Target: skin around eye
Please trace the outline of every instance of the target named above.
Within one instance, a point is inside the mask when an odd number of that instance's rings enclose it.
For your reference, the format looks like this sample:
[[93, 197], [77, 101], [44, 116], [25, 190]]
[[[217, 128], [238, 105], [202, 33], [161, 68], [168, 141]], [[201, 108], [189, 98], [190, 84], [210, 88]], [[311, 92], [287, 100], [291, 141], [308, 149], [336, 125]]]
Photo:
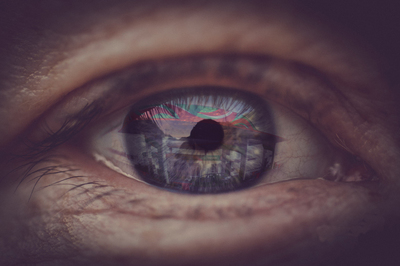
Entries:
[[[32, 60], [31, 65], [24, 65], [29, 62], [7, 59], [16, 63], [15, 71], [21, 68], [26, 70], [29, 80], [16, 79], [4, 92], [4, 114], [12, 112], [14, 117], [20, 117], [20, 123], [6, 122], [9, 126], [2, 141], [6, 143], [25, 129], [30, 122], [37, 118], [48, 108], [60, 100], [63, 96], [93, 79], [144, 60], [208, 53], [253, 53], [270, 55], [307, 64], [333, 76], [337, 82], [346, 84], [353, 90], [357, 87], [373, 88], [379, 86], [382, 91], [386, 87], [374, 65], [360, 49], [353, 49], [351, 44], [339, 45], [341, 38], [327, 34], [325, 28], [320, 29], [314, 24], [298, 14], [288, 6], [281, 6], [272, 0], [266, 4], [253, 4], [237, 1], [228, 5], [223, 1], [206, 1], [205, 4], [183, 5], [175, 2], [161, 6], [152, 13], [158, 2], [120, 1], [116, 4], [115, 13], [109, 13], [109, 3], [105, 2], [99, 9], [87, 16], [80, 16], [79, 20], [73, 19], [80, 10], [79, 5], [63, 9], [63, 1], [58, 1], [59, 5], [50, 5], [25, 7], [31, 18], [47, 35], [31, 34], [29, 44], [41, 43], [40, 47], [25, 45], [26, 53], [39, 57], [46, 55], [46, 60]], [[13, 107], [28, 103], [30, 112], [23, 114]], [[28, 69], [41, 68], [44, 72], [33, 73]], [[35, 11], [46, 13], [45, 17], [35, 16]], [[16, 35], [25, 33], [24, 29], [14, 31]], [[385, 94], [373, 94], [378, 100]], [[163, 49], [158, 49], [158, 43], [164, 43]], [[17, 99], [11, 96], [16, 94], [21, 94]], [[23, 28], [28, 22], [17, 26]], [[52, 15], [64, 12], [62, 16]], [[211, 20], [204, 21], [205, 16]], [[229, 31], [225, 26], [230, 24]], [[297, 47], [304, 47], [303, 51]], [[61, 48], [63, 53], [57, 52]], [[14, 54], [20, 53], [13, 50]]]
[[[200, 265], [296, 265], [332, 261], [346, 250], [351, 252], [354, 243], [395, 216], [398, 202], [394, 184], [399, 172], [397, 166], [398, 154], [397, 127], [390, 123], [399, 117], [389, 112], [390, 101], [386, 101], [390, 91], [370, 64], [359, 63], [358, 55], [349, 52], [327, 53], [326, 45], [315, 45], [306, 37], [300, 42], [292, 42], [311, 49], [302, 49], [289, 45], [295, 30], [272, 37], [259, 29], [266, 29], [264, 15], [247, 9], [242, 17], [241, 8], [217, 8], [213, 4], [200, 8], [189, 8], [193, 12], [151, 12], [154, 23], [133, 23], [144, 21], [135, 16], [122, 17], [116, 22], [105, 14], [121, 14], [122, 8], [87, 8], [100, 12], [85, 20], [71, 7], [70, 18], [62, 12], [50, 12], [52, 19], [32, 21], [18, 20], [24, 30], [16, 33], [4, 50], [8, 78], [2, 91], [1, 118], [5, 126], [0, 129], [1, 142], [6, 143], [32, 123], [27, 130], [37, 133], [38, 118], [50, 106], [62, 99], [57, 106], [66, 114], [53, 117], [55, 121], [79, 110], [93, 100], [79, 87], [94, 78], [150, 57], [170, 58], [183, 51], [188, 54], [226, 51], [238, 53], [256, 51], [261, 54], [282, 55], [296, 62], [306, 61], [329, 76], [339, 93], [346, 104], [338, 105], [345, 108], [326, 109], [323, 113], [323, 106], [333, 107], [319, 100], [312, 112], [307, 112], [308, 103], [325, 97], [335, 103], [333, 95], [316, 93], [319, 86], [304, 86], [304, 79], [291, 78], [282, 71], [276, 73], [273, 85], [283, 84], [278, 102], [312, 121], [335, 143], [333, 135], [338, 134], [338, 146], [360, 155], [372, 165], [382, 179], [378, 186], [367, 182], [354, 184], [316, 180], [295, 180], [222, 195], [207, 195], [199, 196], [176, 194], [130, 180], [95, 162], [70, 142], [60, 142], [39, 156], [14, 157], [14, 146], [2, 146], [0, 209], [0, 264], [9, 265]], [[233, 34], [199, 28], [199, 39], [189, 39], [190, 33], [164, 40], [160, 37], [149, 39], [139, 35], [131, 34], [108, 23], [125, 21], [127, 32], [138, 33], [139, 26], [147, 25], [143, 32], [188, 32], [177, 30], [179, 25], [186, 25], [191, 32], [201, 17], [207, 17], [209, 25], [228, 25], [233, 28], [250, 18], [256, 18], [250, 24], [256, 28], [245, 27]], [[165, 17], [180, 19], [176, 14], [197, 18], [190, 23], [183, 19], [171, 24]], [[297, 98], [310, 100], [301, 102], [284, 98], [297, 89]], [[242, 42], [231, 42], [245, 32], [252, 33]], [[81, 29], [83, 34], [69, 39], [72, 29]], [[75, 88], [80, 100], [75, 102], [72, 94], [65, 95]], [[61, 128], [49, 119], [49, 130]], [[75, 125], [84, 119], [71, 119], [67, 126]], [[157, 51], [149, 44], [161, 44], [165, 48]], [[56, 10], [59, 2], [53, 1], [48, 5]], [[326, 36], [308, 32], [313, 39]], [[381, 246], [372, 241], [372, 252]], [[142, 45], [132, 46], [132, 40], [139, 40]], [[61, 53], [53, 47], [70, 48]], [[270, 39], [286, 41], [284, 46], [281, 42], [270, 43]], [[21, 17], [29, 17], [29, 12], [19, 12]], [[18, 45], [22, 40], [32, 40], [24, 45]], [[46, 47], [32, 48], [29, 43]], [[50, 111], [42, 116], [46, 118], [54, 113]], [[353, 118], [335, 122], [340, 117]], [[216, 20], [214, 15], [221, 16], [226, 19]], [[325, 44], [333, 39], [322, 38]], [[278, 33], [286, 27], [276, 27]], [[151, 31], [153, 25], [160, 30]], [[13, 144], [25, 142], [17, 139]], [[300, 22], [287, 24], [304, 25]], [[6, 48], [14, 45], [16, 50]], [[40, 140], [42, 135], [33, 135]]]
[[[16, 198], [21, 201], [20, 209], [9, 215], [24, 214], [29, 222], [39, 212], [37, 230], [59, 236], [65, 244], [57, 250], [47, 246], [43, 250], [52, 250], [51, 255], [58, 259], [64, 254], [72, 254], [66, 263], [78, 263], [73, 259], [76, 250], [91, 250], [78, 258], [86, 264], [90, 262], [100, 264], [98, 260], [114, 262], [121, 261], [129, 265], [132, 259], [146, 265], [167, 263], [184, 265], [198, 260], [198, 265], [235, 265], [268, 263], [283, 264], [290, 258], [288, 263], [297, 264], [298, 258], [310, 259], [308, 249], [319, 250], [321, 255], [311, 259], [318, 261], [326, 254], [338, 253], [360, 233], [357, 229], [369, 213], [365, 230], [376, 227], [382, 222], [378, 204], [374, 195], [382, 193], [377, 185], [366, 183], [356, 186], [319, 180], [303, 180], [280, 183], [222, 195], [206, 195], [200, 196], [176, 195], [126, 178], [92, 160], [77, 146], [66, 143], [47, 152], [36, 162], [31, 162], [22, 169], [16, 169], [17, 173], [24, 178], [18, 187], [16, 194], [5, 193], [6, 199]], [[47, 115], [56, 117], [64, 107], [73, 105], [73, 94], [67, 104], [59, 106]], [[58, 225], [53, 229], [42, 227], [50, 224]], [[349, 234], [347, 230], [356, 230], [356, 236]], [[32, 233], [28, 238], [39, 241]], [[47, 256], [39, 251], [38, 258]], [[28, 253], [33, 247], [27, 247], [24, 251]], [[53, 124], [49, 118], [48, 125], [50, 129]], [[242, 244], [245, 239], [247, 244], [244, 250]], [[231, 244], [224, 247], [227, 238]], [[23, 204], [30, 197], [29, 205]], [[336, 242], [338, 236], [344, 240]], [[18, 231], [15, 235], [23, 237]], [[321, 242], [326, 244], [320, 248]], [[277, 247], [282, 252], [276, 252]]]

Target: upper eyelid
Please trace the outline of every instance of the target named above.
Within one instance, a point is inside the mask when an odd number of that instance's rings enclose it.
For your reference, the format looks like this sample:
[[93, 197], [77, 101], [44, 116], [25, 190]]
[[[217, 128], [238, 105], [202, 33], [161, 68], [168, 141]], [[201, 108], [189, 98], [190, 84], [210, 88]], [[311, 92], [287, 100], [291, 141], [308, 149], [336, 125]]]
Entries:
[[[255, 93], [270, 100], [279, 102], [284, 105], [300, 105], [308, 109], [309, 115], [314, 111], [315, 97], [308, 99], [311, 92], [320, 99], [328, 98], [325, 102], [334, 102], [338, 107], [342, 104], [324, 81], [320, 79], [317, 72], [310, 75], [300, 74], [293, 70], [286, 69], [280, 70], [280, 65], [285, 63], [270, 58], [238, 56], [199, 56], [192, 58], [171, 59], [164, 61], [143, 63], [90, 83], [57, 106], [44, 117], [44, 128], [48, 128], [52, 131], [57, 132], [59, 127], [63, 128], [65, 121], [69, 121], [76, 125], [71, 128], [79, 128], [84, 124], [89, 124], [83, 118], [87, 117], [86, 111], [92, 107], [96, 110], [104, 110], [103, 116], [130, 105], [148, 95], [173, 88], [169, 81], [177, 82], [175, 87], [185, 86], [180, 83], [182, 78], [189, 78], [189, 85], [193, 86], [193, 78], [200, 77], [201, 82], [209, 82], [214, 85], [222, 80], [224, 86], [229, 86], [224, 79], [228, 79], [232, 87], [251, 90]], [[156, 92], [152, 87], [162, 85]], [[210, 73], [216, 77], [210, 79]], [[42, 131], [41, 126], [35, 130]], [[283, 78], [286, 84], [281, 84]], [[49, 130], [45, 130], [46, 136]], [[65, 129], [70, 130], [69, 126]], [[93, 97], [92, 92], [95, 92]]]
[[[45, 76], [27, 75], [31, 78], [24, 84], [14, 87], [11, 96], [18, 93], [22, 96], [17, 99], [10, 97], [3, 108], [7, 109], [8, 114], [15, 112], [15, 106], [20, 106], [21, 102], [29, 103], [30, 113], [22, 118], [33, 120], [33, 114], [38, 115], [48, 106], [55, 102], [69, 91], [78, 88], [89, 80], [133, 63], [139, 60], [157, 57], [173, 57], [178, 54], [223, 52], [272, 54], [287, 53], [279, 50], [283, 46], [287, 51], [292, 51], [293, 55], [284, 54], [287, 58], [296, 55], [301, 57], [294, 60], [302, 61], [307, 60], [315, 60], [319, 58], [333, 62], [331, 71], [338, 72], [348, 69], [356, 72], [346, 73], [348, 77], [357, 76], [364, 83], [370, 84], [375, 83], [368, 80], [370, 75], [364, 75], [363, 68], [372, 65], [365, 63], [363, 58], [359, 58], [348, 51], [340, 51], [341, 47], [329, 44], [332, 40], [325, 34], [319, 36], [317, 31], [306, 27], [307, 23], [299, 17], [291, 18], [295, 29], [288, 27], [284, 20], [293, 15], [281, 13], [287, 17], [284, 18], [267, 9], [269, 16], [267, 20], [260, 16], [252, 16], [250, 7], [242, 15], [239, 9], [248, 5], [233, 5], [228, 8], [222, 9], [216, 4], [210, 4], [202, 8], [192, 9], [184, 16], [178, 16], [170, 20], [174, 7], [167, 12], [157, 11], [158, 20], [153, 21], [148, 17], [145, 31], [138, 30], [143, 24], [142, 20], [125, 23], [126, 27], [121, 29], [111, 28], [115, 32], [107, 32], [107, 23], [115, 23], [119, 21], [114, 18], [97, 21], [97, 25], [93, 25], [83, 34], [84, 38], [77, 36], [71, 39], [75, 44], [62, 54], [66, 58], [60, 59], [55, 51], [61, 47], [69, 47], [68, 38], [56, 39], [61, 36], [53, 29], [55, 39], [51, 41], [56, 44], [53, 48], [45, 47], [46, 62], [41, 61], [41, 69], [49, 69]], [[3, 143], [7, 143], [12, 135], [16, 135], [24, 126], [14, 123], [7, 133], [1, 131]], [[205, 30], [201, 24], [197, 23], [202, 17], [206, 17], [208, 25], [213, 31]], [[222, 24], [231, 14], [237, 15], [229, 26]], [[302, 49], [297, 51], [293, 45], [297, 41], [301, 41]], [[159, 43], [163, 43], [162, 52], [156, 49]], [[185, 9], [178, 6], [178, 14], [182, 14]], [[306, 34], [296, 30], [306, 29]], [[325, 56], [313, 55], [314, 51]], [[346, 59], [351, 64], [346, 68]], [[286, 46], [280, 45], [283, 39]], [[47, 40], [36, 40], [43, 43]], [[166, 32], [173, 36], [165, 36]], [[50, 61], [53, 65], [45, 65]], [[226, 16], [224, 21], [219, 18]], [[183, 28], [176, 30], [178, 25]], [[193, 29], [199, 29], [194, 34]], [[43, 38], [49, 38], [47, 33]], [[213, 44], [210, 40], [219, 44]], [[98, 29], [102, 31], [99, 35]], [[326, 62], [322, 64], [327, 66]]]

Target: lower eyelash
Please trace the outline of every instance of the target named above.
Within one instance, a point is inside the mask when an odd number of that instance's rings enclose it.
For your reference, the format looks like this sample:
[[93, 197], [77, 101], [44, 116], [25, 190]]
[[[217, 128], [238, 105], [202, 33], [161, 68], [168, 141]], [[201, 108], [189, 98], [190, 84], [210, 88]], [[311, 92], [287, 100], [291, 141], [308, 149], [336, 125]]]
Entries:
[[[24, 183], [34, 183], [29, 196], [28, 203], [31, 199], [33, 194], [37, 188], [38, 183], [39, 184], [40, 180], [47, 176], [53, 176], [61, 174], [68, 174], [79, 169], [68, 169], [68, 167], [57, 164], [57, 160], [62, 156], [56, 155], [51, 155], [49, 156], [45, 156], [37, 160], [31, 161], [27, 163], [21, 165], [15, 168], [9, 173], [22, 171], [21, 176], [22, 176], [17, 185], [14, 192], [16, 192], [20, 186]], [[48, 187], [56, 184], [62, 181], [58, 181], [53, 183], [42, 188]], [[46, 166], [40, 167], [40, 165], [46, 164], [51, 163], [50, 165]], [[71, 175], [68, 179], [74, 178]], [[61, 170], [66, 168], [66, 170]]]
[[[70, 203], [66, 205], [62, 203], [60, 211], [66, 210], [69, 214], [71, 210], [75, 215], [85, 211], [104, 212], [113, 212], [131, 215], [147, 217], [149, 216], [154, 219], [191, 219], [195, 220], [200, 219], [224, 219], [241, 216], [248, 216], [252, 211], [251, 206], [232, 206], [228, 209], [209, 209], [199, 203], [183, 211], [172, 206], [165, 212], [158, 212], [153, 207], [152, 201], [157, 201], [157, 198], [148, 198], [129, 193], [122, 189], [119, 189], [107, 184], [103, 181], [96, 180], [92, 181], [95, 178], [85, 175], [80, 175], [74, 174], [81, 171], [79, 167], [75, 167], [71, 164], [67, 165], [62, 161], [69, 159], [64, 156], [56, 154], [46, 156], [33, 162], [26, 163], [24, 168], [19, 167], [19, 171], [24, 171], [24, 175], [19, 182], [19, 187], [24, 183], [35, 183], [30, 190], [29, 201], [34, 197], [34, 193], [62, 186], [70, 186], [70, 188], [62, 189], [63, 193], [53, 199], [57, 201], [65, 199]], [[44, 186], [34, 185], [46, 178], [50, 178], [51, 183]], [[100, 202], [100, 205], [96, 205], [95, 202]], [[172, 212], [168, 215], [168, 210]], [[102, 204], [104, 199], [105, 206]], [[69, 209], [68, 205], [73, 207]], [[208, 212], [212, 210], [211, 214]], [[74, 182], [68, 182], [74, 180]], [[68, 193], [75, 192], [71, 194]]]
[[[73, 182], [67, 182], [69, 180], [88, 177], [81, 175], [74, 175], [75, 172], [79, 172], [81, 170], [70, 165], [65, 165], [60, 161], [66, 157], [57, 154], [52, 155], [42, 156], [41, 158], [24, 163], [19, 165], [6, 174], [3, 178], [10, 177], [16, 175], [21, 176], [15, 188], [14, 193], [24, 184], [33, 184], [26, 202], [30, 202], [35, 192], [52, 187], [59, 186], [73, 186], [68, 190], [58, 198], [61, 199], [68, 193], [77, 189], [81, 189], [84, 191], [79, 194], [95, 195], [81, 204], [86, 207], [95, 201], [107, 195], [111, 194], [113, 190], [107, 192], [97, 193], [94, 191], [97, 189], [111, 187], [100, 183], [101, 182], [94, 181], [77, 184]], [[43, 186], [39, 186], [41, 180], [49, 176], [54, 181], [47, 185]], [[92, 186], [90, 188], [86, 188], [87, 184]]]

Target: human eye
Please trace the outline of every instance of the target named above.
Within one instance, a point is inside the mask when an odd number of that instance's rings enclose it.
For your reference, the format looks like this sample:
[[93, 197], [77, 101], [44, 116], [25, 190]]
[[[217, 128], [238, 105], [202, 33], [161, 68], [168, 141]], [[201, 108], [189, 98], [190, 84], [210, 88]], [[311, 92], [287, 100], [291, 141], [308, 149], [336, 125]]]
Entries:
[[[80, 146], [87, 144], [87, 152], [106, 165], [120, 173], [140, 181], [182, 192], [201, 193], [216, 193], [235, 190], [251, 186], [296, 179], [312, 179], [321, 178], [338, 181], [373, 180], [374, 174], [365, 163], [334, 148], [309, 125], [300, 116], [296, 117], [281, 106], [261, 100], [259, 98], [274, 98], [268, 95], [283, 88], [269, 85], [271, 72], [277, 71], [274, 60], [258, 60], [229, 56], [200, 57], [141, 64], [115, 76], [100, 80], [90, 85], [90, 89], [102, 87], [113, 79], [118, 81], [116, 86], [108, 86], [114, 98], [130, 103], [132, 90], [135, 103], [103, 117], [91, 127], [83, 141], [80, 136], [78, 142]], [[136, 76], [143, 82], [143, 75], [152, 85], [138, 85]], [[136, 100], [141, 91], [150, 91], [150, 96]], [[251, 88], [256, 94], [242, 93], [243, 88]], [[155, 64], [153, 71], [143, 74], [150, 64]], [[151, 93], [152, 88], [162, 86], [161, 92]], [[124, 88], [123, 96], [116, 96], [119, 88]], [[311, 89], [316, 92], [309, 82], [302, 90]], [[228, 60], [230, 70], [228, 75], [224, 72]], [[170, 89], [170, 79], [175, 86], [181, 89]], [[290, 72], [289, 76], [294, 77], [300, 70]], [[112, 101], [106, 106], [121, 106]], [[180, 87], [183, 81], [192, 87]], [[308, 76], [301, 79], [310, 81], [314, 77]], [[226, 86], [212, 86], [209, 84], [222, 84], [221, 80]], [[313, 85], [323, 87], [324, 83], [320, 82]], [[260, 75], [254, 82], [255, 72]], [[101, 98], [110, 98], [107, 93]], [[227, 86], [237, 86], [236, 90]], [[198, 73], [199, 65], [203, 71]], [[184, 66], [183, 74], [180, 66]]]
[[[385, 98], [372, 90], [374, 86], [386, 87], [376, 73], [364, 64], [364, 58], [357, 54], [342, 64], [346, 54], [334, 53], [321, 60], [319, 53], [314, 54], [306, 48], [301, 54], [289, 51], [308, 42], [295, 42], [292, 47], [282, 47], [264, 38], [269, 33], [261, 30], [266, 21], [249, 19], [254, 9], [235, 19], [237, 32], [225, 33], [226, 26], [201, 36], [207, 36], [208, 44], [196, 38], [184, 38], [187, 43], [180, 43], [187, 32], [198, 26], [195, 32], [203, 32], [202, 17], [212, 18], [210, 24], [219, 25], [248, 5], [232, 5], [224, 13], [219, 5], [182, 9], [190, 14], [178, 21], [176, 14], [183, 14], [181, 6], [165, 6], [165, 11], [156, 14], [156, 19], [142, 22], [139, 27], [115, 33], [112, 37], [97, 40], [67, 55], [67, 59], [56, 65], [47, 76], [50, 85], [65, 86], [58, 98], [51, 98], [57, 91], [42, 96], [52, 102], [14, 143], [14, 150], [3, 157], [8, 165], [4, 166], [4, 213], [9, 215], [4, 224], [8, 226], [17, 221], [12, 234], [4, 234], [11, 245], [10, 254], [17, 250], [22, 253], [17, 259], [6, 257], [6, 263], [38, 263], [50, 265], [88, 264], [103, 265], [116, 263], [132, 265], [232, 265], [298, 264], [300, 258], [319, 261], [326, 254], [340, 252], [360, 234], [380, 224], [384, 216], [378, 210], [385, 178], [394, 179], [395, 169], [384, 160], [394, 158], [394, 142], [385, 126], [368, 117], [375, 110], [385, 110], [382, 106]], [[307, 157], [306, 147], [315, 146], [321, 156], [310, 156], [310, 161], [326, 165], [321, 172], [292, 177], [273, 184], [252, 185], [242, 190], [231, 189], [222, 194], [204, 193], [200, 195], [176, 193], [145, 184], [136, 172], [119, 171], [122, 167], [107, 167], [112, 157], [104, 152], [112, 143], [102, 133], [110, 128], [120, 130], [118, 122], [126, 118], [131, 110], [158, 97], [160, 103], [199, 98], [197, 106], [210, 107], [203, 103], [207, 97], [219, 97], [225, 100], [237, 92], [235, 99], [262, 99], [262, 104], [248, 104], [261, 114], [270, 108], [276, 116], [271, 131], [292, 144], [292, 153], [301, 140], [305, 144], [299, 155], [285, 156], [290, 159]], [[319, 178], [336, 163], [338, 158], [346, 162], [353, 160], [348, 169], [366, 173], [367, 182], [340, 182], [353, 180], [347, 172], [341, 180], [324, 180]], [[148, 39], [144, 33], [164, 23], [164, 28]], [[297, 123], [299, 129], [292, 135], [286, 133], [287, 127]], [[97, 148], [97, 154], [106, 158], [101, 164], [92, 157]], [[230, 37], [229, 41], [215, 37], [222, 32]], [[289, 121], [279, 130], [274, 130], [283, 119]], [[281, 33], [277, 38], [287, 40], [291, 35]], [[77, 62], [90, 67], [84, 73]], [[134, 48], [124, 47], [123, 42], [136, 44]], [[321, 255], [313, 257], [308, 250], [318, 251]], [[250, 25], [255, 34], [245, 34]], [[28, 243], [23, 247], [15, 247], [21, 241]], [[126, 14], [125, 23], [134, 24]], [[302, 164], [298, 163], [293, 172], [298, 172]], [[316, 167], [306, 166], [306, 170], [315, 171]], [[263, 176], [268, 177], [269, 171], [264, 171]], [[177, 28], [185, 22], [187, 27]]]

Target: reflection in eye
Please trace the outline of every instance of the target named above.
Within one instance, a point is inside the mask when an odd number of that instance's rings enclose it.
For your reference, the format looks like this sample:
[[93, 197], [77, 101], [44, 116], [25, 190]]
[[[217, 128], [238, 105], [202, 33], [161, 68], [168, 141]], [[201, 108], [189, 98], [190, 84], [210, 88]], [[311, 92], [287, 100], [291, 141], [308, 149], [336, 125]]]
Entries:
[[121, 169], [125, 165], [133, 165], [136, 173], [142, 176], [145, 181], [154, 185], [175, 190], [199, 193], [212, 193], [230, 191], [254, 185], [265, 170], [271, 168], [276, 139], [274, 135], [274, 128], [270, 113], [266, 105], [255, 97], [232, 90], [228, 90], [217, 87], [195, 87], [165, 93], [161, 95], [152, 96], [133, 105], [125, 119], [120, 133], [112, 132], [114, 134], [123, 133], [125, 141], [119, 144], [122, 149], [110, 149], [115, 155], [124, 154], [118, 164]]

